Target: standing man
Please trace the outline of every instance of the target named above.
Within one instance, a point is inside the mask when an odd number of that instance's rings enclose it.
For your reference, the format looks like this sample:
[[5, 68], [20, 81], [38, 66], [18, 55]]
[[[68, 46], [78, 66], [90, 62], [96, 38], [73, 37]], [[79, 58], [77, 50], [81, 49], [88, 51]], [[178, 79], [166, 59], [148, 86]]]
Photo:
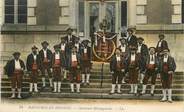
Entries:
[[27, 59], [27, 63], [26, 66], [27, 64], [27, 69], [29, 73], [30, 77], [30, 88], [29, 92], [32, 93], [33, 91], [33, 85], [34, 87], [34, 92], [38, 92], [37, 83], [38, 79], [39, 75], [38, 77], [40, 66], [40, 60], [37, 50], [39, 49], [35, 46], [33, 46], [32, 49], [32, 53], [28, 55]]
[[69, 65], [70, 75], [71, 83], [70, 85], [71, 89], [71, 93], [74, 93], [74, 84], [76, 84], [76, 92], [79, 93], [80, 93], [80, 81], [81, 83], [80, 78], [80, 61], [81, 63], [80, 58], [81, 60], [79, 52], [77, 52], [77, 47], [73, 45], [72, 48], [72, 52], [68, 61], [69, 61]]
[[121, 50], [118, 48], [117, 47], [114, 55], [111, 59], [110, 64], [110, 69], [112, 76], [112, 88], [110, 94], [114, 94], [115, 92], [116, 84], [118, 81], [117, 87], [118, 85], [117, 93], [120, 94], [121, 94], [121, 88], [122, 78], [123, 78], [125, 74], [124, 75], [125, 69], [125, 61], [121, 56]]
[[67, 60], [66, 55], [66, 43], [65, 38], [62, 38], [61, 36], [61, 41], [60, 46], [61, 50], [60, 50], [62, 55], [63, 55], [65, 63], [65, 65], [64, 65], [62, 70], [64, 77], [63, 75], [63, 80], [66, 81], [67, 79], [67, 71], [66, 58]]
[[140, 70], [139, 72], [140, 82], [142, 85], [143, 81], [143, 80], [145, 72], [146, 68], [145, 70], [146, 66], [146, 62], [148, 55], [148, 48], [146, 44], [145, 46], [144, 42], [143, 44], [144, 40], [142, 37], [139, 37], [138, 40], [138, 48], [137, 52], [138, 56], [139, 60], [138, 58], [139, 62], [139, 66]]
[[74, 40], [76, 36], [73, 35], [72, 32], [73, 34], [73, 29], [71, 28], [69, 28], [65, 31], [67, 31], [67, 36], [64, 37], [66, 43], [70, 43], [70, 42], [74, 43]]
[[127, 30], [128, 34], [127, 43], [129, 48], [134, 47], [138, 48], [136, 47], [138, 47], [137, 44], [137, 37], [134, 35], [132, 34], [134, 33], [133, 29], [129, 28]]
[[61, 80], [62, 72], [61, 72], [64, 67], [65, 63], [65, 59], [63, 54], [61, 53], [60, 49], [60, 45], [55, 45], [54, 48], [55, 51], [52, 56], [53, 57], [52, 61], [53, 75], [54, 89], [53, 93], [54, 92], [59, 92], [60, 94], [61, 90]]
[[166, 40], [163, 39], [165, 39], [165, 35], [163, 34], [159, 34], [159, 40], [156, 47], [156, 51], [158, 56], [159, 56], [161, 52], [165, 49], [169, 49], [168, 44]]
[[151, 77], [151, 96], [154, 96], [155, 85], [157, 76], [158, 66], [158, 61], [157, 57], [155, 53], [155, 47], [150, 47], [149, 50], [149, 55], [147, 56], [146, 71], [145, 76], [143, 80], [143, 88], [141, 94], [142, 95], [146, 93], [146, 89], [148, 82], [148, 81]]
[[[125, 38], [122, 37], [120, 40], [121, 45], [118, 47], [121, 51], [121, 57], [124, 61], [125, 60], [128, 54], [129, 50], [128, 51], [128, 46]], [[125, 77], [122, 77], [122, 83], [127, 83], [125, 81]], [[127, 74], [128, 70], [126, 68], [124, 72], [126, 74]], [[126, 76], [127, 75], [125, 75], [125, 76]]]
[[127, 64], [129, 78], [129, 82], [131, 87], [131, 91], [128, 93], [133, 94], [133, 92], [136, 96], [137, 95], [138, 83], [138, 76], [139, 66], [137, 52], [136, 54], [137, 48], [133, 47], [130, 49], [130, 52], [128, 56], [126, 64]]
[[89, 45], [90, 41], [88, 40], [83, 40], [81, 44], [80, 50], [81, 58], [81, 62], [82, 76], [82, 83], [84, 86], [85, 82], [88, 86], [89, 84], [90, 75], [91, 63], [91, 47]]
[[43, 48], [42, 47], [42, 51], [41, 49], [39, 53], [41, 65], [42, 80], [43, 84], [42, 87], [45, 87], [46, 86], [45, 79], [46, 74], [45, 71], [47, 71], [49, 79], [50, 87], [53, 87], [52, 80], [52, 75], [51, 71], [52, 63], [51, 64], [52, 58], [52, 51], [48, 49], [48, 47], [49, 43], [46, 41], [45, 41], [41, 43]]
[[163, 97], [161, 100], [161, 102], [164, 102], [168, 100], [168, 102], [172, 103], [172, 88], [171, 90], [172, 86], [171, 88], [172, 84], [172, 78], [176, 69], [176, 66], [174, 58], [170, 56], [169, 51], [170, 53], [169, 49], [165, 49], [164, 51], [163, 49], [163, 56], [159, 64], [159, 69], [161, 76], [162, 87]]
[[11, 81], [12, 91], [12, 96], [9, 98], [13, 98], [17, 97], [15, 95], [15, 91], [17, 87], [18, 93], [17, 98], [20, 99], [22, 98], [21, 93], [22, 84], [22, 80], [25, 68], [25, 66], [24, 62], [20, 59], [20, 54], [21, 56], [20, 52], [15, 52], [14, 54], [13, 52], [14, 59], [13, 59], [9, 61], [8, 62], [5, 67], [5, 71], [8, 76], [9, 77]]

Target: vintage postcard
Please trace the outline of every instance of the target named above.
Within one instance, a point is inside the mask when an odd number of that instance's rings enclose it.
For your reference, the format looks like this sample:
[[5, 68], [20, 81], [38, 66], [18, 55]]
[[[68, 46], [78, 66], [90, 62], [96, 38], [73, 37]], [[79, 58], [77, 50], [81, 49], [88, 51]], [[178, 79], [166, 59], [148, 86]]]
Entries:
[[11, 111], [18, 112], [119, 112], [184, 112], [184, 0], [0, 0], [0, 94], [0, 112], [7, 112]]

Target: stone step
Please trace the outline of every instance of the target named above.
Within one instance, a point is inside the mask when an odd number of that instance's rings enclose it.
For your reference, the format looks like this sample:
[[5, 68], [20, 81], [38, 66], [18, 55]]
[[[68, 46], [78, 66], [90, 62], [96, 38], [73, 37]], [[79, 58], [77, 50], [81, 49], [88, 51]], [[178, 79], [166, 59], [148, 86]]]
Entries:
[[[110, 95], [107, 93], [79, 93], [81, 94], [75, 93], [57, 93], [45, 92], [41, 92], [38, 94], [30, 94], [27, 92], [23, 92], [22, 96], [26, 99], [27, 98], [49, 98], [47, 97], [52, 98], [75, 98], [92, 99], [126, 99], [143, 100], [160, 100], [162, 96], [162, 94], [155, 94], [152, 98], [152, 96], [149, 95], [151, 94], [146, 94], [142, 96], [136, 96], [132, 94], [125, 94], [127, 93], [121, 94], [116, 94]], [[178, 94], [173, 94], [172, 98], [173, 98], [174, 102], [176, 99], [176, 101], [181, 100], [183, 101], [184, 99], [184, 95]], [[7, 93], [2, 93], [2, 96], [5, 97], [9, 97], [11, 96], [11, 92], [5, 92]]]
[[[80, 89], [81, 93], [108, 93], [112, 90], [109, 88], [82, 88]], [[184, 94], [184, 89], [174, 89], [176, 88], [172, 89], [172, 93], [175, 94]], [[45, 89], [37, 88], [41, 91], [39, 92], [51, 92], [52, 94], [52, 89], [50, 88], [43, 88]], [[70, 92], [70, 88], [61, 88], [61, 91], [64, 93], [68, 93]], [[2, 91], [0, 92], [4, 92], [4, 93], [12, 91], [11, 90], [11, 88], [2, 88]], [[121, 89], [122, 93], [127, 94], [129, 93], [130, 89], [125, 89], [123, 88]], [[155, 94], [162, 94], [162, 89], [155, 89]], [[29, 88], [27, 87], [23, 87], [22, 90], [24, 92], [28, 92], [29, 90]], [[145, 92], [150, 93], [150, 89], [146, 89], [148, 90]], [[138, 89], [138, 92], [142, 91], [140, 90], [142, 89]]]
[[[87, 86], [85, 85], [80, 87], [87, 88], [97, 88], [101, 87], [101, 84], [99, 83], [89, 83], [91, 84]], [[11, 85], [12, 84], [8, 81], [2, 81], [2, 88], [10, 87]], [[172, 87], [175, 88], [184, 88], [184, 83], [182, 84], [172, 84]], [[62, 82], [61, 86], [64, 87], [70, 87], [70, 82]], [[105, 88], [111, 88], [111, 83], [103, 83], [102, 87]], [[23, 82], [22, 85], [24, 87], [29, 87], [29, 82]], [[130, 86], [130, 84], [122, 84], [122, 88], [129, 88]], [[156, 86], [156, 88], [162, 88], [162, 87], [161, 83], [157, 83]], [[38, 86], [41, 87], [42, 86], [42, 82], [38, 82]], [[149, 83], [147, 87], [148, 88], [150, 88], [151, 84]], [[47, 81], [46, 84], [47, 85], [49, 86], [49, 84]]]

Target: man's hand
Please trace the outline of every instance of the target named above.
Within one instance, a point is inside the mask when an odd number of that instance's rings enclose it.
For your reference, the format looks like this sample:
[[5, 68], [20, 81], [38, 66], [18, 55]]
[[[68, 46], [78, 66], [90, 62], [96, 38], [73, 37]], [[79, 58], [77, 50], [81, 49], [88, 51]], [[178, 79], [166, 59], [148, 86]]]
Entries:
[[121, 72], [125, 72], [124, 68], [123, 70], [122, 68]]
[[173, 71], [169, 71], [168, 74], [173, 74]]

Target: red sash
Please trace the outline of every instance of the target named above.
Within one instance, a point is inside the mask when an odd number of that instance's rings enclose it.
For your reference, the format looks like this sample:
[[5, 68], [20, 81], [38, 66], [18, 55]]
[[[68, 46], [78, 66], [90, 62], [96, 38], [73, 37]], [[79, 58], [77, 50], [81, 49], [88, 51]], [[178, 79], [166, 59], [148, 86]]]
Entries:
[[55, 59], [54, 67], [58, 67], [62, 64], [61, 63], [60, 59]]
[[147, 64], [147, 68], [148, 70], [152, 70], [155, 69], [155, 64]]
[[88, 60], [88, 56], [87, 53], [84, 53], [83, 58], [83, 60]]
[[169, 68], [167, 63], [164, 63], [163, 68], [163, 70], [166, 74], [169, 70]]
[[77, 61], [72, 61], [71, 67], [72, 67], [76, 68], [78, 64]]
[[34, 60], [34, 63], [32, 65], [32, 70], [37, 70], [38, 68], [38, 66]]
[[116, 67], [118, 71], [121, 71], [122, 68], [121, 63], [120, 61], [117, 61], [117, 63]]
[[22, 74], [24, 72], [20, 69], [15, 69], [14, 74]]
[[46, 58], [44, 58], [43, 63], [48, 63], [48, 59]]

